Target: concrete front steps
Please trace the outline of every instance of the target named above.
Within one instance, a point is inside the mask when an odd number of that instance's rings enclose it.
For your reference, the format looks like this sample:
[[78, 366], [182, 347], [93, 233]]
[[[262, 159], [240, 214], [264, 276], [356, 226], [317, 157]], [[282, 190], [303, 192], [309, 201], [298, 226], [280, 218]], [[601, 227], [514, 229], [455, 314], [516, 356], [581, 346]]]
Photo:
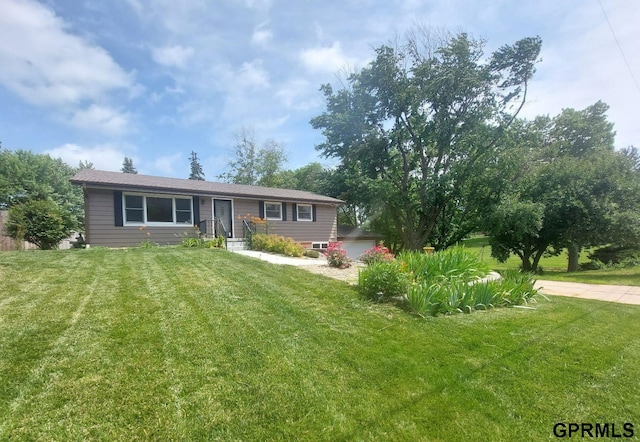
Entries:
[[228, 238], [227, 241], [227, 250], [232, 251], [244, 250], [248, 250], [248, 247], [244, 239], [240, 238]]

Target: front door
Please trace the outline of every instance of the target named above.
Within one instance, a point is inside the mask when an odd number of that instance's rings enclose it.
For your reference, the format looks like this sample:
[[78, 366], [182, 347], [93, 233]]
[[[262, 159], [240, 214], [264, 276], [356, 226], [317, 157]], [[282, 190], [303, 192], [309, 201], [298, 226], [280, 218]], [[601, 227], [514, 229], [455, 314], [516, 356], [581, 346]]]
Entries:
[[225, 235], [228, 237], [233, 237], [233, 225], [232, 202], [231, 200], [215, 199], [213, 201], [214, 221], [215, 219], [214, 227], [216, 235]]

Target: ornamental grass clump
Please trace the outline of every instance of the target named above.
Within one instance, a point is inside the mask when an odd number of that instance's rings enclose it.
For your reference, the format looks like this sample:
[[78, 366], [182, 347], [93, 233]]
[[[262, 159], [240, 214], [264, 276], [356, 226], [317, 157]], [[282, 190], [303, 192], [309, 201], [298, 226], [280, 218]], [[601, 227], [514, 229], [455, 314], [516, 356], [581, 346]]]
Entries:
[[483, 263], [479, 257], [467, 252], [463, 246], [457, 246], [431, 254], [420, 253], [416, 252], [404, 252], [399, 254], [397, 259], [406, 264], [408, 271], [413, 273], [416, 279], [420, 280], [424, 279], [429, 280], [435, 278], [452, 278], [457, 277], [469, 280], [482, 277], [488, 274], [490, 270], [487, 264]]
[[342, 247], [343, 242], [329, 242], [327, 249], [324, 253], [327, 258], [328, 266], [336, 268], [343, 269], [351, 267], [352, 263], [350, 258], [347, 256], [347, 252]]

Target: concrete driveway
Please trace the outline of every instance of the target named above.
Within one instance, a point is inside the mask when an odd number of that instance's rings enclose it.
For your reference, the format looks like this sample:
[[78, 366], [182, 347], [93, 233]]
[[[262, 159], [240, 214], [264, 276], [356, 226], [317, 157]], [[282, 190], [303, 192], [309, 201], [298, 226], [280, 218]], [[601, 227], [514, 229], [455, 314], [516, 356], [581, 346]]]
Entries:
[[564, 296], [613, 302], [628, 304], [640, 305], [640, 287], [615, 285], [602, 285], [579, 283], [542, 280], [538, 280], [535, 285], [543, 294]]

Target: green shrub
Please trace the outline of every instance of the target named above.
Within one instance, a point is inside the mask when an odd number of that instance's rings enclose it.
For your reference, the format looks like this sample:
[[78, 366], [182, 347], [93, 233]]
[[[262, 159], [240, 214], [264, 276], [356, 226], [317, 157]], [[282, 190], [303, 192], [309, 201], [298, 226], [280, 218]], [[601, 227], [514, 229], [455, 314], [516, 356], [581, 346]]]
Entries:
[[597, 249], [588, 255], [589, 259], [601, 262], [605, 264], [609, 264], [611, 263], [616, 264], [628, 259], [640, 256], [640, 250], [636, 247], [622, 247], [608, 246]]
[[204, 247], [205, 243], [204, 239], [193, 237], [187, 237], [183, 238], [182, 243], [181, 243], [183, 247], [193, 248], [197, 248]]
[[383, 302], [394, 298], [406, 296], [409, 285], [409, 277], [403, 270], [399, 262], [392, 261], [382, 261], [380, 262], [374, 262], [359, 272], [358, 283], [359, 288], [364, 296], [377, 302]]
[[51, 200], [31, 200], [12, 206], [9, 210], [5, 228], [7, 235], [21, 243], [25, 240], [36, 245], [42, 250], [56, 249], [61, 241], [70, 236], [75, 224], [71, 213], [63, 209]]
[[500, 296], [500, 303], [505, 306], [520, 305], [525, 304], [533, 297], [538, 294], [538, 290], [534, 288], [535, 280], [531, 273], [521, 272], [512, 269], [502, 273], [502, 278], [499, 282]]
[[342, 242], [332, 242], [328, 244], [327, 250], [324, 253], [327, 258], [328, 266], [342, 269], [350, 267], [352, 263], [351, 259], [347, 255], [346, 250], [342, 249]]
[[304, 255], [305, 256], [311, 258], [318, 258], [320, 255], [319, 251], [315, 250], [305, 250]]
[[267, 234], [254, 234], [252, 240], [251, 246], [253, 250], [259, 250], [282, 254], [287, 256], [298, 257], [302, 257], [305, 251], [303, 246], [295, 241], [291, 238], [280, 236], [273, 234], [265, 235]]
[[584, 263], [580, 263], [579, 265], [579, 269], [584, 271], [591, 270], [599, 270], [606, 269], [607, 265], [604, 263], [600, 261], [596, 260], [591, 260], [591, 261]]
[[223, 236], [219, 236], [208, 240], [205, 240], [203, 244], [205, 248], [219, 248], [224, 249], [225, 247], [225, 237]]

